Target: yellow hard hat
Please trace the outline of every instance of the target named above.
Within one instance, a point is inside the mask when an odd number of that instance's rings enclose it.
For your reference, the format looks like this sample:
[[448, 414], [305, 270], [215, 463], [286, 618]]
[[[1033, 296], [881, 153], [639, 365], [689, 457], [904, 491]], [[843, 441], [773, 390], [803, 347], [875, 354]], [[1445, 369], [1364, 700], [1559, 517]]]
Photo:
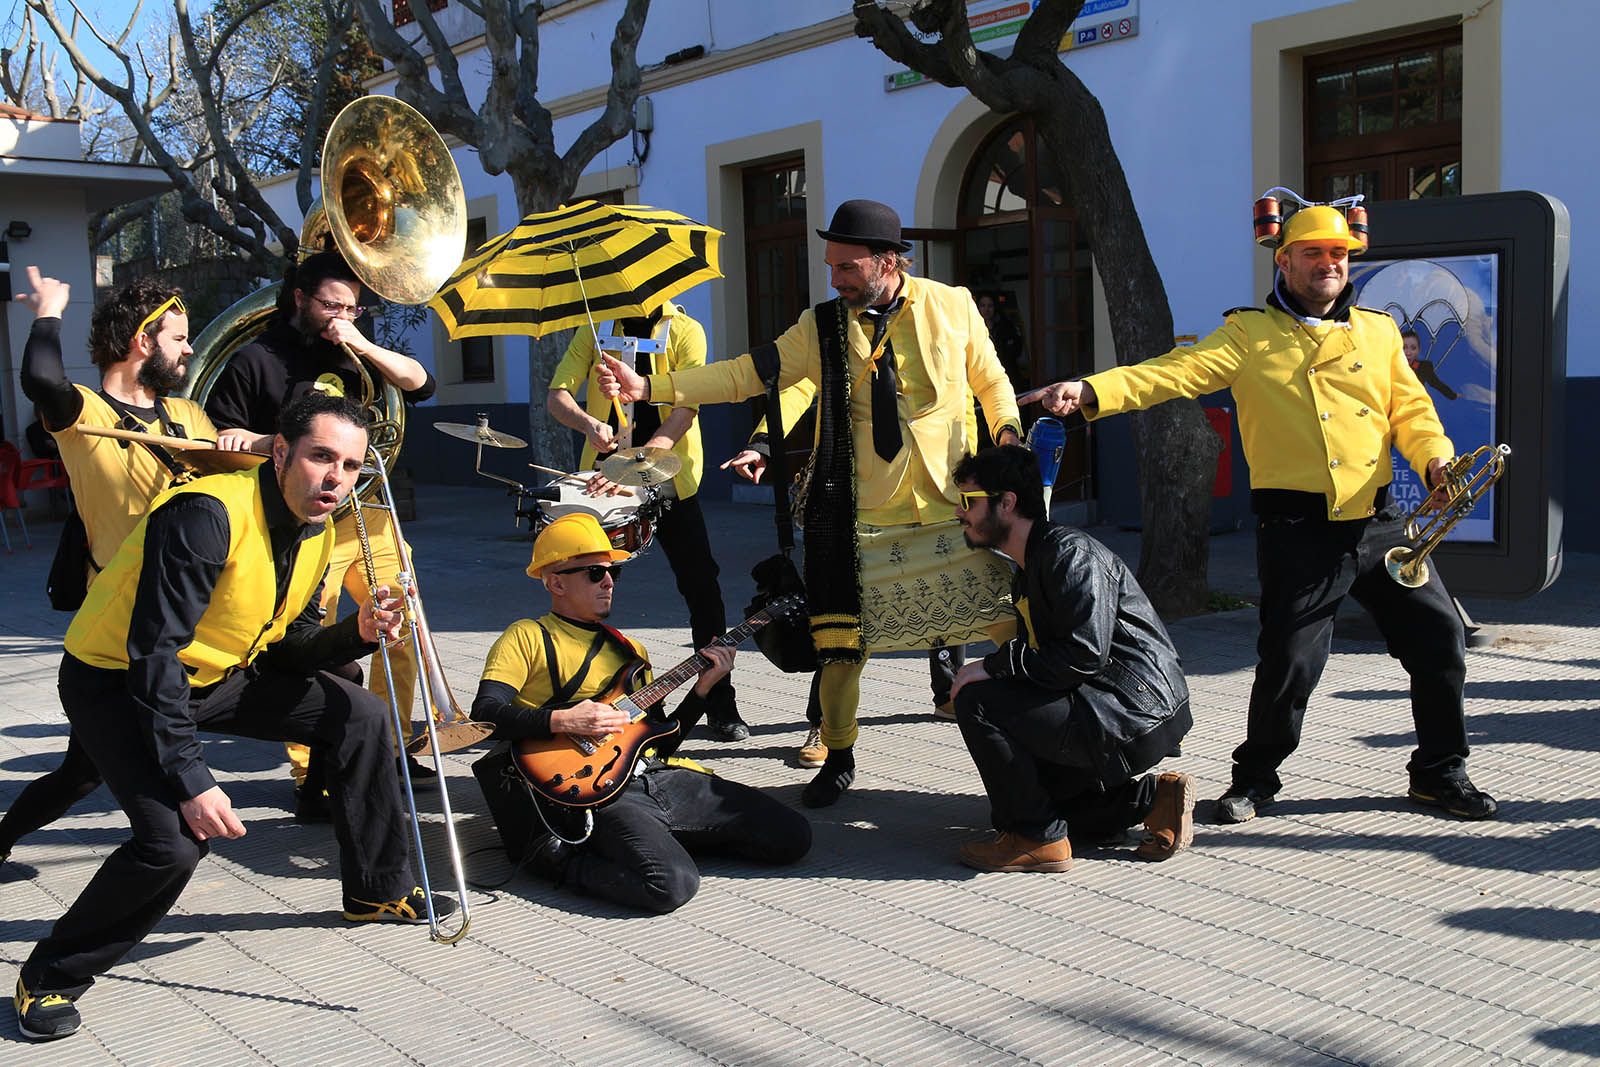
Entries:
[[613, 547], [596, 517], [587, 513], [570, 513], [557, 518], [544, 528], [535, 541], [531, 562], [526, 572], [532, 578], [542, 578], [543, 570], [550, 565], [581, 556], [605, 552], [611, 562], [628, 560], [632, 554]]
[[1299, 241], [1344, 241], [1350, 254], [1358, 254], [1366, 249], [1366, 239], [1353, 233], [1345, 214], [1335, 207], [1318, 205], [1302, 208], [1291, 215], [1285, 223], [1279, 247], [1284, 248]]

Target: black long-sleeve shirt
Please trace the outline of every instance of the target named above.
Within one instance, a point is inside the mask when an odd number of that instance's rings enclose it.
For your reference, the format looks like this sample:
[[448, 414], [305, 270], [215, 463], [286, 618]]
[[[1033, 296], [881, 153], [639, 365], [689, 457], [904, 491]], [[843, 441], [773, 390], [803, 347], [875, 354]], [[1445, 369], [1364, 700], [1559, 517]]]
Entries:
[[[227, 559], [230, 534], [229, 514], [219, 499], [201, 494], [180, 494], [150, 514], [146, 528], [144, 561], [129, 622], [127, 688], [140, 713], [142, 730], [164, 774], [183, 797], [194, 797], [217, 784], [205, 763], [190, 706], [216, 687], [192, 690], [186, 670], [176, 654], [192, 641]], [[280, 639], [262, 652], [257, 662], [285, 672], [310, 674], [319, 669], [353, 661], [371, 653], [377, 647], [362, 640], [355, 615], [323, 628], [320, 587]], [[302, 524], [289, 510], [279, 490], [272, 462], [258, 468], [263, 502], [271, 542], [280, 608], [302, 543], [322, 530], [321, 524]]]
[[[360, 374], [349, 356], [338, 346], [319, 336], [308, 339], [280, 316], [260, 337], [233, 355], [206, 400], [206, 411], [218, 429], [243, 428], [255, 433], [272, 433], [277, 430], [280, 411], [306, 392], [331, 384], [323, 379], [336, 379], [344, 395], [359, 398], [361, 394]], [[432, 396], [437, 384], [430, 372], [421, 387], [401, 392], [406, 405], [418, 404]], [[384, 378], [368, 364], [367, 370], [375, 388], [381, 389]]]
[[66, 375], [60, 342], [61, 320], [58, 316], [34, 319], [25, 347], [20, 377], [22, 391], [38, 408], [46, 429], [60, 430], [75, 423], [83, 407], [83, 396]]

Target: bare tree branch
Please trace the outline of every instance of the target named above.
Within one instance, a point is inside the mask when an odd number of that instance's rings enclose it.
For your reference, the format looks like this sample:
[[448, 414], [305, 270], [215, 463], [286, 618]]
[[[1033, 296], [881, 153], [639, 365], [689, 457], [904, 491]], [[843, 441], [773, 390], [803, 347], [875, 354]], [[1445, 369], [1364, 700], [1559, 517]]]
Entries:
[[628, 0], [616, 26], [610, 51], [613, 71], [605, 109], [597, 119], [582, 131], [562, 159], [565, 168], [564, 183], [570, 191], [587, 166], [605, 147], [631, 132], [634, 127], [634, 109], [642, 82], [641, 72], [636, 60], [637, 47], [649, 8], [649, 0]]
[[314, 198], [311, 189], [313, 173], [310, 161], [318, 158], [328, 92], [336, 71], [336, 64], [355, 17], [354, 0], [325, 0], [323, 8], [329, 29], [305, 120], [300, 146], [301, 167], [296, 182], [297, 201], [303, 213], [309, 211]]

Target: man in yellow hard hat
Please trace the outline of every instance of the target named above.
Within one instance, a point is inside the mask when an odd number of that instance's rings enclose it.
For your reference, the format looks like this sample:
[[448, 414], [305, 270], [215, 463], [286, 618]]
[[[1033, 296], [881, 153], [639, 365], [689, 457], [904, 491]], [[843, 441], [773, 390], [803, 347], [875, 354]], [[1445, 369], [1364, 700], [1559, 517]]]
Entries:
[[[574, 890], [647, 912], [667, 913], [685, 904], [698, 891], [699, 873], [690, 850], [705, 850], [772, 864], [794, 863], [810, 849], [811, 828], [805, 817], [759, 790], [718, 777], [672, 753], [706, 713], [709, 693], [733, 669], [734, 649], [713, 642], [699, 653], [710, 662], [675, 712], [681, 731], [644, 755], [637, 773], [616, 799], [594, 813], [592, 833], [578, 845], [542, 831], [525, 843], [511, 839], [500, 798], [489, 796], [509, 849], [525, 850], [521, 858], [536, 873]], [[472, 710], [473, 719], [494, 724], [496, 739], [504, 742], [561, 735], [600, 738], [617, 732], [629, 722], [628, 714], [598, 699], [636, 662], [649, 662], [645, 647], [603, 623], [611, 613], [616, 581], [629, 554], [614, 548], [593, 515], [578, 512], [556, 518], [538, 535], [527, 574], [546, 585], [552, 610], [540, 618], [515, 621], [491, 646]], [[504, 743], [474, 766], [487, 793], [503, 787], [520, 802], [532, 794], [494, 767], [506, 762]], [[569, 810], [554, 809], [527, 820], [540, 831], [571, 822]]]
[[1334, 616], [1346, 594], [1369, 611], [1410, 678], [1417, 746], [1408, 764], [1411, 799], [1471, 820], [1493, 817], [1497, 803], [1468, 780], [1463, 698], [1465, 663], [1463, 624], [1435, 568], [1424, 586], [1408, 589], [1386, 576], [1385, 550], [1405, 542], [1406, 508], [1389, 498], [1392, 447], [1397, 448], [1429, 488], [1437, 490], [1442, 468], [1455, 453], [1424, 387], [1406, 361], [1399, 328], [1388, 313], [1355, 307], [1347, 260], [1367, 245], [1335, 206], [1314, 205], [1290, 215], [1275, 253], [1277, 271], [1266, 308], [1237, 308], [1227, 312], [1222, 327], [1195, 346], [1181, 346], [1156, 358], [1049, 387], [1044, 405], [1061, 416], [1080, 409], [1089, 420], [1231, 387], [1238, 406], [1241, 435], [1251, 474], [1261, 589], [1259, 660], [1249, 706], [1246, 740], [1233, 753], [1232, 785], [1217, 802], [1217, 821], [1233, 823], [1250, 820], [1282, 788], [1277, 768], [1298, 746], [1305, 708], [1329, 655]]

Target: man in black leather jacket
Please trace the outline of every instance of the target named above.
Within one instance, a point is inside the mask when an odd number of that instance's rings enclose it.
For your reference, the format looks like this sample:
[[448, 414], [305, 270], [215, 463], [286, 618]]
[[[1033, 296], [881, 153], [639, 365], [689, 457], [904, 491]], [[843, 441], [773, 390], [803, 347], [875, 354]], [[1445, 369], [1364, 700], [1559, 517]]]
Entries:
[[1188, 692], [1177, 653], [1162, 623], [1126, 565], [1104, 545], [1078, 530], [1048, 521], [1036, 457], [1021, 446], [1000, 446], [964, 458], [952, 473], [963, 498], [957, 512], [968, 546], [991, 548], [1019, 565], [1011, 589], [1019, 620], [1018, 635], [984, 659], [970, 662], [957, 674], [954, 697], [958, 723], [989, 797], [996, 838], [962, 846], [961, 862], [982, 871], [1064, 871], [1071, 866], [1070, 835], [1103, 839], [1143, 822], [1148, 834], [1136, 853], [1143, 859], [1164, 860], [1193, 840], [1194, 783], [1188, 774], [1143, 774], [1175, 750], [1192, 724]]

